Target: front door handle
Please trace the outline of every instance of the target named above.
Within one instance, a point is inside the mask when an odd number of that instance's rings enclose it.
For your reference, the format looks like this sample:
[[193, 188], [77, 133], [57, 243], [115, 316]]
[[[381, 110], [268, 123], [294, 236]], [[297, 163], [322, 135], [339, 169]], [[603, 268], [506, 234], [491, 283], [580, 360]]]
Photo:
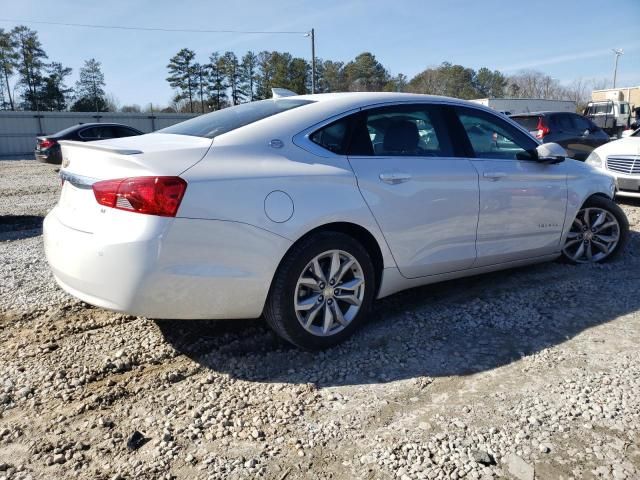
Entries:
[[483, 177], [488, 179], [492, 181], [496, 181], [507, 176], [507, 174], [503, 172], [483, 172]]
[[411, 175], [407, 173], [397, 172], [386, 172], [379, 175], [380, 180], [388, 184], [393, 185], [407, 182], [411, 179]]

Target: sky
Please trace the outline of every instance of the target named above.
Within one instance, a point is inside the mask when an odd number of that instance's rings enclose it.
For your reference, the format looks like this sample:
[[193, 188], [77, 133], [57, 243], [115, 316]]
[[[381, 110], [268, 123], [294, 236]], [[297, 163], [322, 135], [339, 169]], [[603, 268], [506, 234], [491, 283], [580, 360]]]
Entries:
[[302, 34], [187, 33], [105, 29], [36, 24], [27, 21], [39, 21], [177, 29], [285, 31], [305, 32], [314, 27], [316, 35], [316, 57], [347, 62], [363, 51], [371, 51], [393, 75], [404, 73], [410, 78], [426, 68], [447, 61], [476, 69], [484, 66], [510, 75], [522, 69], [539, 70], [566, 84], [576, 79], [613, 79], [614, 48], [623, 48], [624, 54], [619, 60], [617, 86], [640, 86], [640, 0], [616, 0], [610, 4], [602, 0], [352, 0], [232, 0], [111, 0], [107, 1], [57, 0], [4, 0], [0, 9], [0, 28], [9, 29], [21, 23], [36, 30], [50, 61], [58, 61], [74, 70], [69, 83], [73, 84], [85, 59], [95, 58], [102, 63], [107, 92], [113, 94], [121, 104], [167, 105], [173, 92], [166, 81], [168, 60], [179, 50], [186, 47], [195, 51], [200, 62], [204, 63], [211, 52], [233, 50], [239, 57], [247, 51], [276, 50], [311, 59], [310, 39]]

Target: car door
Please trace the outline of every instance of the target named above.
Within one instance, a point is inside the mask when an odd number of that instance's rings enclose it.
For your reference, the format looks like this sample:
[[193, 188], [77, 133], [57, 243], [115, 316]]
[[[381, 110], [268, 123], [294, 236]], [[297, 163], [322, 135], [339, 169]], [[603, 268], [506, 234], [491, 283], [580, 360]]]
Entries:
[[468, 156], [479, 174], [480, 206], [477, 234], [477, 260], [474, 266], [483, 266], [542, 256], [559, 251], [567, 201], [567, 163], [543, 164], [534, 160], [537, 143], [529, 136], [505, 120], [490, 112], [470, 107], [454, 107], [456, 125], [459, 132], [459, 141], [468, 148]]
[[439, 106], [428, 104], [403, 104], [368, 109], [359, 114], [355, 123], [348, 158], [357, 178], [359, 188], [381, 229], [402, 275], [411, 278], [467, 269], [473, 264], [476, 258], [475, 241], [479, 207], [478, 174], [469, 159], [455, 156]]
[[582, 143], [580, 154], [573, 157], [580, 160], [585, 160], [592, 150], [605, 143], [608, 141], [608, 136], [600, 129], [587, 119], [586, 118], [576, 114], [571, 114], [572, 121], [575, 129]]
[[570, 113], [553, 113], [555, 114], [546, 115], [550, 122], [553, 135], [550, 139], [545, 139], [545, 141], [552, 141], [559, 144], [565, 148], [570, 156], [572, 157], [581, 150], [580, 149], [579, 145], [581, 133], [579, 135], [572, 120]]

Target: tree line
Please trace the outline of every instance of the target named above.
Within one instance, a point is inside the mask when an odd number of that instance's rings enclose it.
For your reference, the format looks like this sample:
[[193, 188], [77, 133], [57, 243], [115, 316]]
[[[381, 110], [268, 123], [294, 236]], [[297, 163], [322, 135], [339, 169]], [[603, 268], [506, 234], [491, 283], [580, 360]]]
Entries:
[[[316, 59], [316, 93], [351, 91], [391, 91], [441, 95], [465, 99], [499, 97], [518, 98], [538, 98], [560, 100], [574, 100], [580, 109], [590, 99], [590, 89], [606, 88], [606, 81], [599, 81], [579, 79], [568, 85], [563, 85], [557, 80], [539, 71], [529, 70], [508, 76], [499, 71], [484, 67], [477, 70], [447, 62], [425, 69], [410, 79], [402, 73], [394, 76], [371, 52], [363, 52], [348, 62]], [[175, 92], [171, 105], [172, 110], [184, 112], [207, 112], [249, 101], [270, 98], [272, 87], [287, 88], [299, 94], [310, 93], [312, 70], [308, 61], [285, 52], [267, 51], [256, 53], [249, 51], [241, 57], [230, 51], [223, 53], [213, 52], [204, 63], [197, 61], [195, 51], [183, 47], [167, 64], [169, 75], [166, 79]]]
[[[475, 69], [447, 62], [427, 68], [410, 78], [401, 73], [394, 75], [370, 52], [364, 52], [347, 62], [316, 58], [315, 82], [317, 93], [348, 91], [394, 91], [442, 95], [466, 99], [494, 97], [569, 99], [581, 106], [589, 99], [591, 89], [605, 88], [607, 82], [578, 79], [568, 86], [539, 71], [522, 71], [510, 76], [486, 67]], [[311, 92], [312, 72], [309, 60], [278, 51], [246, 52], [242, 57], [231, 51], [210, 53], [205, 59], [197, 59], [194, 50], [182, 48], [169, 60], [167, 81], [175, 92], [168, 106], [160, 111], [173, 112], [207, 112], [242, 103], [271, 97], [271, 89], [275, 87], [286, 88], [300, 94]], [[73, 70], [49, 59], [38, 38], [37, 32], [25, 26], [18, 26], [10, 30], [0, 29], [0, 109], [51, 111], [106, 111], [141, 112], [141, 107], [135, 104], [119, 107], [114, 97], [105, 93], [105, 81], [100, 62], [94, 59], [86, 60], [73, 87], [67, 84]]]
[[[66, 110], [77, 111], [107, 111], [109, 106], [104, 89], [105, 83], [100, 63], [94, 59], [86, 60], [79, 72], [79, 78], [74, 87], [67, 86], [67, 79], [73, 70], [55, 61], [48, 62], [48, 57], [38, 38], [37, 32], [25, 26], [18, 26], [9, 31], [0, 28], [0, 108], [7, 110], [62, 111]], [[12, 88], [11, 79], [15, 76], [17, 80]]]

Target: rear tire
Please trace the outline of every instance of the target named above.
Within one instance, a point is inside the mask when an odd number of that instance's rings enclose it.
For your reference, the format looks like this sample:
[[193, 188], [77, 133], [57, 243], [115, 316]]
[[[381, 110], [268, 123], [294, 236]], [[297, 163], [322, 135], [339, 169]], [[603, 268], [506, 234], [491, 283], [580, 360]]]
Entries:
[[339, 232], [320, 232], [296, 244], [284, 258], [275, 275], [263, 314], [271, 328], [282, 338], [299, 347], [312, 350], [328, 348], [343, 342], [357, 329], [366, 316], [373, 301], [376, 288], [373, 263], [366, 249], [352, 237]]
[[562, 259], [572, 264], [589, 263], [602, 263], [615, 259], [624, 249], [628, 240], [629, 230], [628, 220], [622, 209], [613, 201], [602, 196], [592, 196], [584, 204], [573, 221], [562, 251]]

